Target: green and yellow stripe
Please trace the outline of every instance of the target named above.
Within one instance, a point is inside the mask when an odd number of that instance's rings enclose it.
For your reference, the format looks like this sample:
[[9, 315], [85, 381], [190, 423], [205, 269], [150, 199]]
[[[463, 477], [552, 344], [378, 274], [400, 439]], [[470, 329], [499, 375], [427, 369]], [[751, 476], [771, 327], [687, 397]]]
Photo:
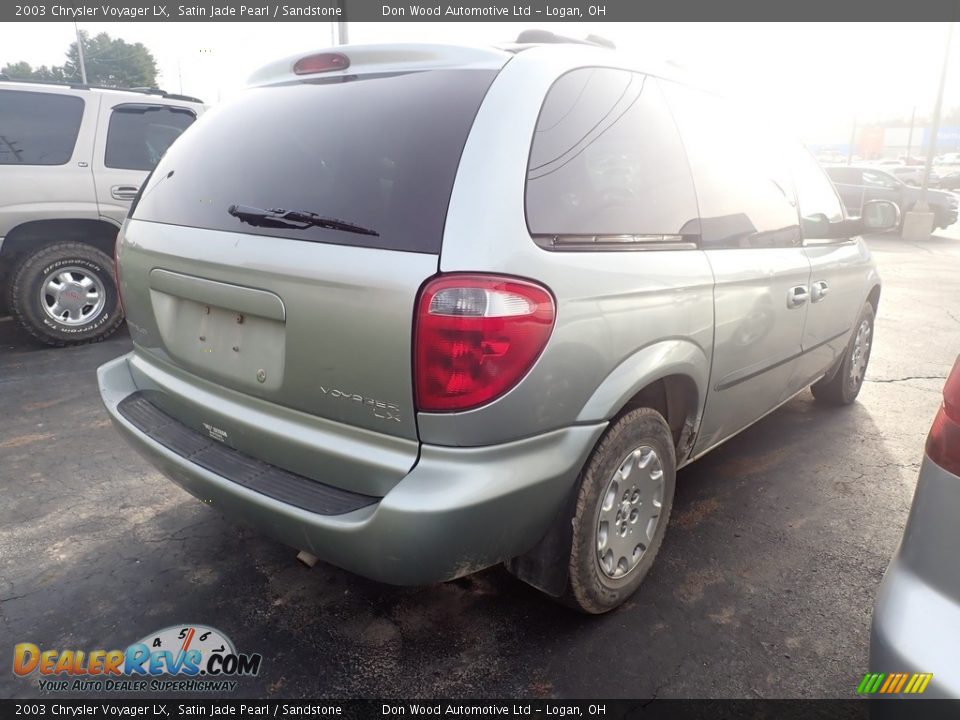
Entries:
[[867, 673], [863, 678], [857, 688], [856, 693], [860, 695], [879, 694], [920, 694], [924, 692], [933, 676], [933, 673], [893, 673], [889, 674], [881, 673]]

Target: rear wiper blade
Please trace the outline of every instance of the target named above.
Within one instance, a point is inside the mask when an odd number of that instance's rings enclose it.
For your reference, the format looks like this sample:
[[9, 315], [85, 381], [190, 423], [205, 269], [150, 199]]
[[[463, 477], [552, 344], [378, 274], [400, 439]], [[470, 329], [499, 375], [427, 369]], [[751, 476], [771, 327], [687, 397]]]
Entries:
[[378, 231], [334, 218], [306, 211], [289, 211], [277, 208], [273, 209], [266, 209], [233, 204], [228, 209], [228, 214], [238, 218], [241, 222], [256, 226], [295, 229], [304, 229], [310, 227], [316, 227], [373, 236], [380, 236]]

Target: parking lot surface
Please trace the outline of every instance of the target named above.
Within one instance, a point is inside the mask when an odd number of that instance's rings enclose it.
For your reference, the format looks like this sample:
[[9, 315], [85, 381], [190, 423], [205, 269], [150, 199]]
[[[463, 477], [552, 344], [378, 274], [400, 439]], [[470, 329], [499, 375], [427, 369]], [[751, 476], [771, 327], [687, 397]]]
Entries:
[[679, 474], [674, 513], [661, 554], [639, 593], [621, 609], [603, 617], [582, 617], [545, 599], [498, 567], [454, 582], [417, 589], [379, 585], [322, 563], [310, 570], [295, 560], [296, 551], [227, 520], [159, 475], [115, 434], [99, 401], [94, 368], [130, 348], [125, 328], [107, 343], [64, 350], [41, 348], [7, 321], [0, 321], [0, 632], [0, 697], [36, 697], [38, 683], [11, 674], [12, 644], [28, 641], [49, 649], [120, 649], [161, 628], [190, 622], [212, 625], [231, 637], [239, 651], [264, 655], [260, 676], [240, 681], [235, 697], [749, 697], [851, 697], [866, 668], [871, 607], [880, 578], [906, 521], [927, 430], [940, 400], [940, 389], [960, 347], [960, 231], [912, 245], [890, 235], [870, 239], [884, 282], [872, 360], [859, 402], [841, 410], [820, 409], [806, 392]]

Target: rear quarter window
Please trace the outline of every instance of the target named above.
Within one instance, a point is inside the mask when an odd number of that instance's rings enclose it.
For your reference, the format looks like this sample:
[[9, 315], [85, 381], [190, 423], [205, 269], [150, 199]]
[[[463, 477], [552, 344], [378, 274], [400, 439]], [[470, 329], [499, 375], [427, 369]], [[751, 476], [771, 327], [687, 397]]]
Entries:
[[84, 102], [80, 97], [50, 93], [4, 90], [0, 90], [0, 165], [64, 165], [72, 158], [84, 111]]
[[670, 236], [698, 234], [696, 196], [681, 141], [656, 79], [633, 72], [607, 68], [582, 68], [561, 76], [548, 92], [539, 115], [528, 164], [525, 202], [528, 227], [533, 236], [608, 236], [631, 235]]
[[[330, 78], [249, 89], [203, 115], [161, 160], [132, 215], [134, 219], [256, 235], [416, 252], [439, 253], [448, 204], [463, 147], [483, 97], [497, 72], [463, 69]], [[275, 227], [247, 225], [227, 211], [234, 205], [270, 210], [309, 212], [373, 230], [378, 235], [366, 235], [316, 227]]]
[[197, 119], [192, 111], [182, 108], [133, 103], [116, 106], [112, 111], [107, 133], [104, 162], [105, 166], [110, 168], [148, 171], [153, 169], [170, 146], [179, 135]]

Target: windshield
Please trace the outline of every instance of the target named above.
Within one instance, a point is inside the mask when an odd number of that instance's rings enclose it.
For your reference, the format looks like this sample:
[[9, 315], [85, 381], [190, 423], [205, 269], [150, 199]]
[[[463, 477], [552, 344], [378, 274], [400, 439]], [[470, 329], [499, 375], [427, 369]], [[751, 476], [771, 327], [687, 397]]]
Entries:
[[[495, 76], [495, 71], [459, 69], [326, 79], [249, 89], [206, 114], [170, 148], [153, 175], [132, 215], [134, 219], [257, 235], [439, 254], [447, 207], [462, 149], [484, 94]], [[296, 220], [250, 223], [250, 216], [229, 212], [236, 205], [265, 210], [305, 211], [377, 232], [345, 232], [337, 223]]]

